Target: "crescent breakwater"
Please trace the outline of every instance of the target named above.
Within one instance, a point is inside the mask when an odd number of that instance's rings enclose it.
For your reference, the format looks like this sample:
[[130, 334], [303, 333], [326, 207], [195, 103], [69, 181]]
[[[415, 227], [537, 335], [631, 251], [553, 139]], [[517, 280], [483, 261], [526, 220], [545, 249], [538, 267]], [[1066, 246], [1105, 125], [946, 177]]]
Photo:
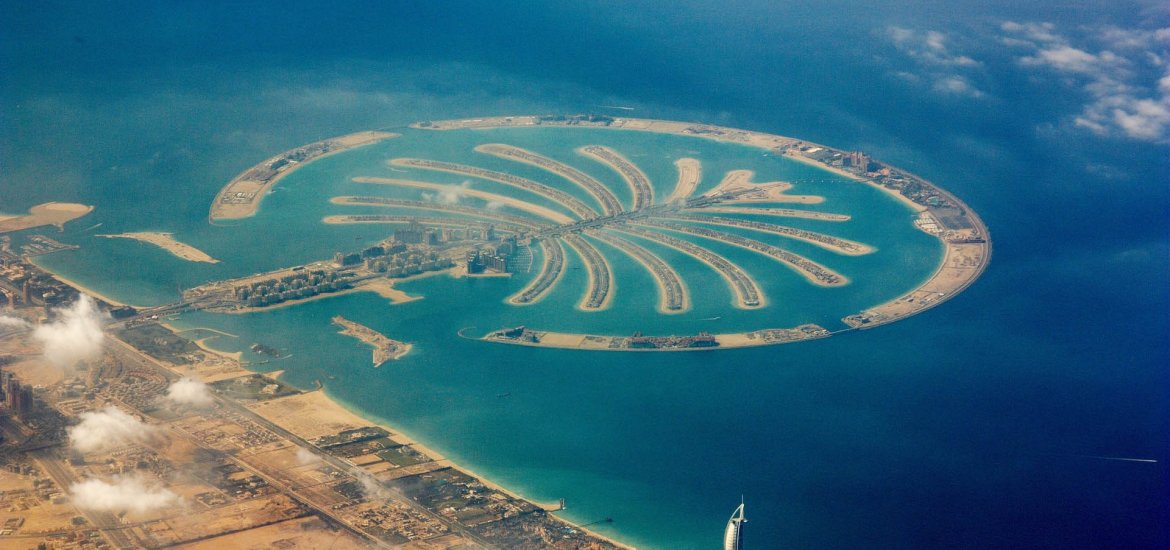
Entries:
[[216, 195], [209, 212], [209, 221], [246, 218], [254, 215], [267, 193], [282, 179], [310, 162], [357, 147], [401, 136], [395, 133], [376, 131], [363, 131], [307, 144], [272, 157], [246, 170], [235, 177]]

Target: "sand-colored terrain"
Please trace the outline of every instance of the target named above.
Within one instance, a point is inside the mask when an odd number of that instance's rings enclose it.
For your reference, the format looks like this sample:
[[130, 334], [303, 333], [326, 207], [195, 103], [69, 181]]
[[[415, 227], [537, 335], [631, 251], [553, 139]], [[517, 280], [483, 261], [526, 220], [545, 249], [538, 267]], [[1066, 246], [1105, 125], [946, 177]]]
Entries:
[[210, 208], [209, 221], [245, 218], [254, 215], [268, 192], [282, 179], [310, 162], [357, 147], [397, 137], [399, 134], [377, 131], [364, 131], [308, 144], [272, 157], [242, 172], [218, 192]]
[[[633, 259], [649, 272], [655, 282], [659, 298], [657, 312], [664, 314], [681, 314], [689, 310], [691, 306], [689, 290], [675, 269], [645, 248], [626, 239], [600, 232], [591, 232], [592, 236], [620, 250]], [[672, 286], [678, 295], [676, 299], [678, 304], [678, 309], [670, 309], [671, 291]]]
[[[535, 341], [530, 339], [498, 337], [499, 331], [483, 337], [482, 341], [533, 347], [586, 350], [620, 351], [624, 352], [701, 351], [783, 344], [827, 337], [833, 333], [815, 324], [805, 324], [797, 327], [784, 329], [764, 329], [743, 333], [711, 334], [717, 345], [688, 347], [684, 346], [646, 348], [629, 346], [629, 337], [535, 330], [525, 331], [537, 337]], [[660, 340], [668, 340], [677, 337], [664, 337]]]
[[844, 255], [855, 256], [873, 253], [876, 249], [866, 244], [842, 238], [806, 230], [766, 223], [727, 218], [681, 215], [665, 216], [666, 219], [694, 222], [718, 226], [739, 228], [776, 235], [808, 243], [823, 249]]
[[613, 215], [623, 211], [621, 204], [609, 189], [603, 184], [592, 177], [571, 166], [525, 149], [509, 145], [499, 144], [485, 144], [474, 147], [475, 151], [518, 162], [533, 166], [560, 176], [580, 187], [593, 197], [600, 204], [605, 215]]
[[355, 338], [373, 348], [372, 359], [375, 369], [388, 361], [397, 360], [409, 353], [412, 347], [410, 344], [391, 339], [367, 326], [354, 322], [339, 315], [332, 318], [333, 323], [343, 329], [339, 333]]
[[[613, 230], [630, 235], [647, 239], [674, 249], [699, 261], [718, 273], [724, 280], [734, 297], [733, 306], [739, 309], [757, 309], [767, 306], [767, 300], [756, 281], [740, 267], [726, 259], [711, 253], [702, 248], [683, 240], [658, 233], [628, 226], [613, 229]], [[754, 293], [755, 303], [751, 300]]]
[[461, 164], [420, 159], [406, 158], [399, 158], [390, 160], [390, 165], [437, 171], [471, 177], [479, 178], [507, 185], [535, 194], [560, 205], [571, 211], [578, 217], [582, 219], [588, 219], [597, 217], [597, 212], [576, 197], [547, 185], [514, 175]]
[[750, 170], [733, 170], [728, 172], [716, 187], [703, 195], [708, 197], [733, 192], [740, 192], [735, 198], [725, 201], [730, 204], [739, 203], [785, 203], [818, 204], [824, 201], [824, 197], [808, 195], [790, 195], [785, 192], [792, 188], [792, 184], [785, 182], [752, 182], [755, 173]]
[[[603, 254], [590, 243], [577, 235], [572, 233], [561, 236], [565, 243], [573, 249], [584, 265], [588, 278], [586, 289], [577, 305], [577, 309], [584, 311], [601, 311], [607, 309], [611, 306], [615, 287], [612, 267]], [[605, 293], [599, 304], [591, 304], [591, 297], [601, 293]]]
[[597, 145], [590, 145], [576, 149], [578, 153], [605, 165], [618, 174], [627, 185], [633, 198], [633, 210], [639, 210], [654, 204], [654, 189], [645, 173], [632, 162], [616, 151], [608, 147]]
[[47, 225], [52, 225], [63, 230], [64, 224], [74, 219], [80, 218], [93, 210], [94, 206], [72, 203], [49, 202], [31, 207], [27, 215], [19, 216], [10, 216], [0, 217], [0, 234]]
[[[597, 122], [585, 121], [579, 117], [552, 118], [535, 116], [513, 116], [424, 122], [411, 126], [433, 130], [480, 129], [503, 127], [544, 126], [581, 126], [593, 128], [667, 133], [746, 145], [782, 154], [788, 159], [804, 163], [880, 190], [916, 212], [928, 211], [927, 207], [914, 201], [897, 190], [880, 184], [869, 178], [805, 156], [799, 149], [801, 145], [833, 150], [825, 146], [782, 136], [711, 125], [647, 119], [607, 118]], [[953, 296], [971, 284], [983, 271], [990, 261], [992, 245], [987, 228], [977, 214], [956, 197], [930, 182], [904, 172], [906, 176], [930, 187], [964, 213], [972, 228], [955, 234], [940, 231], [939, 237], [946, 249], [945, 257], [936, 273], [915, 290], [889, 302], [848, 317], [843, 320], [852, 327], [861, 328], [876, 326], [923, 311]], [[802, 199], [814, 204], [820, 197]], [[726, 177], [720, 185], [729, 184]], [[965, 267], [955, 268], [956, 263]]]
[[713, 206], [700, 208], [687, 209], [686, 212], [701, 213], [732, 214], [740, 214], [797, 218], [839, 222], [849, 221], [852, 216], [841, 214], [804, 210], [776, 208], [758, 207]]
[[548, 208], [503, 195], [486, 192], [471, 188], [404, 179], [372, 177], [356, 177], [351, 180], [357, 183], [386, 185], [417, 188], [443, 193], [453, 193], [457, 196], [465, 196], [477, 198], [492, 203], [497, 203], [544, 218], [559, 224], [568, 224], [574, 221], [568, 216]]
[[[523, 288], [506, 299], [507, 303], [515, 305], [531, 305], [537, 303], [547, 296], [554, 287], [559, 283], [564, 271], [564, 260], [565, 252], [563, 244], [557, 239], [540, 239], [539, 244], [542, 251], [542, 264], [538, 275], [534, 278]], [[543, 282], [549, 283], [540, 292], [527, 301], [520, 301], [520, 297], [536, 289]]]
[[172, 233], [162, 232], [131, 232], [127, 233], [95, 235], [104, 238], [122, 238], [135, 240], [157, 246], [177, 257], [194, 262], [219, 263], [219, 261], [201, 250], [173, 238]]
[[697, 159], [689, 158], [682, 158], [675, 161], [674, 163], [679, 173], [675, 188], [671, 194], [665, 202], [670, 203], [690, 197], [701, 180], [702, 174], [701, 162]]

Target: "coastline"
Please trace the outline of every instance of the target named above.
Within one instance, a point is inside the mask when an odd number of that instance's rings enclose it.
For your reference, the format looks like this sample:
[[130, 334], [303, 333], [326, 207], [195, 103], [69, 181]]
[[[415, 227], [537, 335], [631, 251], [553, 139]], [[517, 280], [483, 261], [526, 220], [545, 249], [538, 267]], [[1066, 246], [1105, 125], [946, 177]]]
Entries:
[[100, 300], [112, 306], [119, 307], [132, 307], [140, 309], [148, 306], [143, 306], [125, 303], [111, 298], [62, 275], [61, 274], [39, 263], [35, 257], [28, 259], [31, 263], [47, 273], [49, 273], [56, 279], [62, 283], [73, 288], [78, 291]]

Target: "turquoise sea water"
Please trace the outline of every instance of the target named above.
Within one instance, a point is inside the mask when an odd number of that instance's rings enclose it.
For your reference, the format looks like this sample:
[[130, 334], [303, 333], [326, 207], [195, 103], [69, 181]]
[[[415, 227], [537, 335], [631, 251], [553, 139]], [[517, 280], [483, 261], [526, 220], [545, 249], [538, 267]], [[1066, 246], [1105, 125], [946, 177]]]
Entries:
[[[506, 3], [468, 4], [457, 15], [439, 4], [272, 12], [155, 7], [22, 6], [1, 24], [0, 59], [8, 77], [0, 81], [0, 212], [18, 212], [50, 199], [96, 204], [95, 212], [51, 236], [83, 248], [42, 258], [42, 265], [137, 304], [170, 303], [181, 287], [321, 258], [381, 237], [371, 226], [322, 226], [313, 219], [362, 209], [327, 204], [330, 195], [374, 193], [348, 179], [360, 175], [399, 176], [381, 163], [416, 146], [444, 158], [536, 176], [540, 173], [470, 152], [471, 136], [391, 141], [313, 163], [281, 183], [257, 217], [219, 228], [206, 224], [208, 201], [231, 176], [274, 153], [327, 136], [426, 119], [600, 110], [605, 105], [635, 106], [632, 116], [712, 122], [856, 149], [929, 178], [966, 200], [991, 227], [996, 252], [990, 269], [973, 287], [940, 307], [886, 327], [793, 345], [703, 353], [607, 354], [490, 345], [452, 336], [462, 326], [486, 330], [519, 323], [568, 330], [604, 326], [620, 333], [653, 323], [667, 333], [705, 326], [699, 319], [721, 314], [720, 330], [818, 321], [829, 328], [841, 316], [909, 289], [937, 262], [937, 245], [898, 216], [900, 205], [862, 186], [807, 182], [792, 191], [827, 196], [820, 209], [867, 203], [848, 224], [778, 219], [876, 245], [880, 254], [846, 260], [812, 247], [792, 246], [855, 279], [846, 292], [816, 291], [774, 263], [734, 249], [722, 249], [753, 273], [776, 272], [764, 285], [777, 307], [761, 312], [729, 312], [723, 283], [708, 274], [695, 310], [676, 319], [651, 313], [647, 302], [624, 298], [650, 287], [645, 274], [617, 266], [615, 308], [603, 314], [576, 313], [584, 275], [575, 270], [539, 307], [515, 308], [501, 303], [522, 281], [431, 278], [404, 286], [427, 299], [392, 307], [373, 294], [357, 294], [246, 316], [184, 315], [179, 325], [217, 327], [240, 337], [212, 340], [222, 349], [246, 349], [254, 340], [289, 350], [291, 358], [267, 364], [301, 386], [321, 380], [330, 394], [374, 419], [384, 419], [468, 467], [539, 501], [566, 497], [573, 521], [615, 520], [598, 529], [646, 548], [713, 548], [741, 493], [747, 502], [750, 547], [905, 547], [1154, 548], [1166, 545], [1166, 391], [1170, 301], [1165, 143], [1097, 136], [1071, 121], [1092, 98], [1050, 76], [1036, 77], [1000, 39], [1002, 21], [1042, 22], [1091, 53], [1111, 47], [1088, 35], [1102, 27], [1157, 29], [1157, 9], [1143, 4], [1083, 5], [1057, 12], [1011, 3], [960, 2], [941, 11], [898, 2], [879, 13], [847, 2], [817, 7], [744, 2], [729, 10], [686, 1], [674, 12], [647, 3], [619, 11], [592, 3], [558, 8]], [[668, 152], [701, 151], [706, 179], [751, 159], [760, 176], [801, 180], [810, 168], [764, 159], [754, 149], [603, 134], [668, 189], [676, 178]], [[889, 27], [943, 33], [949, 53], [976, 59], [964, 75], [983, 97], [938, 94], [930, 84], [945, 69], [893, 47]], [[336, 333], [327, 319], [336, 312], [417, 345], [403, 361], [373, 370], [367, 349]], [[164, 230], [224, 261], [214, 265], [188, 263], [142, 243], [92, 238], [93, 233]], [[498, 131], [510, 141], [566, 159], [589, 131], [552, 136]], [[702, 266], [662, 249], [685, 272], [703, 273]], [[1143, 458], [1159, 462], [1124, 462], [1093, 457]], [[616, 181], [600, 164], [589, 172]], [[1159, 72], [1135, 62], [1133, 73]]]

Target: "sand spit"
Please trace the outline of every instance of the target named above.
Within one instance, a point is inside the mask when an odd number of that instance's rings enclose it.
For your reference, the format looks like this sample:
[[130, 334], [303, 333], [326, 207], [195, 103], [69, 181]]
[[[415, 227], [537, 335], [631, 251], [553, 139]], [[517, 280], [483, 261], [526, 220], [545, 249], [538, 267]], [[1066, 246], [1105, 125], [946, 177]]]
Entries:
[[826, 221], [841, 222], [849, 221], [852, 216], [841, 214], [805, 210], [759, 207], [733, 207], [713, 206], [691, 209], [685, 211], [697, 213], [732, 214], [757, 215], [763, 216], [786, 217]]
[[192, 246], [174, 239], [171, 232], [131, 232], [119, 234], [103, 234], [94, 236], [105, 238], [119, 238], [130, 239], [154, 245], [166, 251], [175, 256], [188, 261], [210, 263], [215, 264], [221, 261]]

